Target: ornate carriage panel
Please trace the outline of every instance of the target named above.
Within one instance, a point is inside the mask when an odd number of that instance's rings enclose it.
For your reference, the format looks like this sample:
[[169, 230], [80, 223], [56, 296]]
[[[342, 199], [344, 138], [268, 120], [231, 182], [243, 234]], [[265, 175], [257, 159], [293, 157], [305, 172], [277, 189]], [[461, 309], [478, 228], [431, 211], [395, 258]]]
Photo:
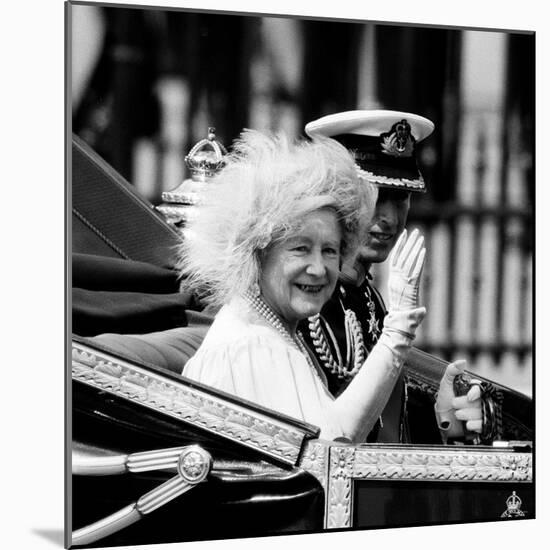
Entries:
[[493, 447], [451, 446], [418, 446], [364, 445], [354, 446], [331, 444], [326, 464], [326, 504], [325, 527], [331, 529], [358, 527], [380, 527], [385, 525], [400, 526], [446, 522], [477, 521], [489, 521], [501, 519], [534, 517], [534, 486], [532, 472], [532, 456], [528, 445]]

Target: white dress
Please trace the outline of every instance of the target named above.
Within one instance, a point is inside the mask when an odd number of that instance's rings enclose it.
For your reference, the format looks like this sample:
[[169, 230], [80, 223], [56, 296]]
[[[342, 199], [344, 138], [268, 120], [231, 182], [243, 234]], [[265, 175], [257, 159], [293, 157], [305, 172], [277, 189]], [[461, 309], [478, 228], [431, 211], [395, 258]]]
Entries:
[[304, 355], [290, 343], [243, 299], [235, 297], [231, 302], [221, 308], [198, 351], [185, 365], [183, 375], [212, 387], [222, 390], [300, 420], [325, 428], [325, 437], [333, 438], [341, 435], [340, 426], [328, 417], [329, 405], [335, 400], [328, 390], [325, 377], [320, 369], [313, 370]]
[[[411, 344], [397, 334], [389, 335], [384, 330], [378, 344], [372, 350], [363, 366], [344, 394], [336, 399], [329, 392], [324, 375], [319, 367], [312, 368], [303, 353], [289, 342], [242, 298], [237, 297], [221, 308], [196, 354], [185, 364], [182, 374], [186, 377], [245, 399], [278, 412], [320, 427], [322, 438], [329, 439], [344, 437], [355, 439], [350, 426], [364, 425], [363, 434], [359, 439], [363, 441], [383, 409], [398, 377], [405, 358], [404, 350]], [[417, 324], [417, 317], [408, 315]]]

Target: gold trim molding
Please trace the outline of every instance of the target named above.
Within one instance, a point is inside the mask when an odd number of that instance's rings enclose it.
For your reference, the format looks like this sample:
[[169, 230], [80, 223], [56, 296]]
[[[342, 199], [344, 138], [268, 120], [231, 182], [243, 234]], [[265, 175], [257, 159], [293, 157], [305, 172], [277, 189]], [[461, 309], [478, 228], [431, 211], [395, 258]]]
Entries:
[[283, 462], [294, 466], [298, 460], [305, 438], [311, 434], [271, 417], [249, 409], [222, 398], [153, 372], [80, 343], [72, 341], [72, 379], [88, 385], [185, 422], [201, 429], [261, 452]]
[[528, 453], [485, 447], [471, 447], [467, 449], [447, 446], [419, 448], [387, 446], [374, 447], [368, 446], [345, 446], [331, 445], [329, 458], [330, 470], [328, 476], [326, 493], [327, 511], [325, 518], [325, 527], [329, 529], [351, 527], [353, 508], [353, 482], [361, 480], [405, 480], [483, 482], [504, 482], [527, 483], [532, 482], [532, 454]]
[[329, 466], [329, 462], [330, 442], [316, 439], [307, 441], [300, 462], [300, 467], [307, 471], [317, 479], [325, 491], [326, 495], [328, 482]]
[[530, 453], [515, 453], [484, 449], [466, 451], [443, 447], [442, 450], [429, 450], [387, 451], [358, 448], [354, 462], [352, 477], [366, 479], [405, 479], [475, 481], [518, 481], [525, 482], [532, 481], [532, 462]]

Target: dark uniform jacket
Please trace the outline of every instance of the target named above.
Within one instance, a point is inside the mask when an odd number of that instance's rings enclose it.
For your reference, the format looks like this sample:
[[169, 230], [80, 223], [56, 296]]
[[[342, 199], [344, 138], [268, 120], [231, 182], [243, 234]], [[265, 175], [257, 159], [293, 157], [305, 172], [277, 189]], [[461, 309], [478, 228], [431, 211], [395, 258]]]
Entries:
[[[330, 364], [327, 360], [327, 345], [333, 360], [347, 365], [349, 369], [353, 368], [356, 356], [360, 353], [358, 360], [364, 360], [377, 341], [381, 333], [386, 312], [382, 297], [367, 278], [360, 286], [344, 282], [339, 282], [332, 297], [323, 308], [318, 319], [311, 318], [300, 323], [299, 328], [306, 342], [315, 355], [327, 378], [329, 389], [334, 396], [338, 396], [347, 386], [352, 379], [341, 377], [331, 371]], [[379, 420], [367, 438], [368, 442], [404, 442], [408, 441], [405, 414], [405, 395], [406, 391], [403, 374], [401, 374]], [[354, 317], [363, 340], [353, 336]]]

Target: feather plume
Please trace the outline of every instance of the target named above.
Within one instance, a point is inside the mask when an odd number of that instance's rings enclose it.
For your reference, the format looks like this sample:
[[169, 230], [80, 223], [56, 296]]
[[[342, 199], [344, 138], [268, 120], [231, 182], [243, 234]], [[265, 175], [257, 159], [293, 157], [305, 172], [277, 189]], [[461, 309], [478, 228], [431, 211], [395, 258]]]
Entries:
[[319, 137], [311, 141], [292, 142], [283, 135], [268, 136], [254, 130], [245, 130], [234, 144], [223, 169], [208, 186], [196, 217], [187, 225], [188, 237], [181, 245], [179, 267], [187, 288], [192, 288], [206, 296], [207, 301], [220, 305], [228, 301], [233, 295], [242, 294], [259, 281], [260, 253], [275, 241], [284, 239], [298, 228], [305, 213], [328, 203], [335, 209], [344, 230], [343, 251], [344, 256], [354, 255], [373, 213], [376, 199], [376, 187], [359, 179], [354, 162], [348, 151], [334, 140]]

